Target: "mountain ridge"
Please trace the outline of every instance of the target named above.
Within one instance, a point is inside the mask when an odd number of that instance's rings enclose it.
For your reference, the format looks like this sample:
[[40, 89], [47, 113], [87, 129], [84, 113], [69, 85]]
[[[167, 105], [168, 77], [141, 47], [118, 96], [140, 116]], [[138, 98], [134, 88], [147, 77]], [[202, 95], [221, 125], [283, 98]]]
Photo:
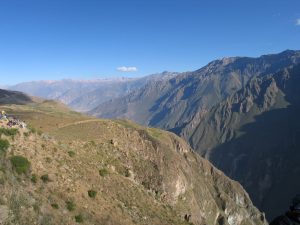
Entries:
[[[299, 62], [300, 52], [288, 50], [278, 54], [265, 55], [258, 58], [242, 57], [236, 57], [213, 61], [202, 68], [193, 72], [183, 73], [179, 74], [173, 78], [148, 84], [142, 88], [135, 90], [124, 97], [118, 98], [102, 104], [91, 111], [90, 114], [100, 117], [115, 118], [123, 118], [130, 119], [144, 125], [148, 125], [162, 128], [167, 130], [179, 128], [190, 121], [196, 113], [207, 110], [211, 107], [243, 87], [251, 77], [255, 76], [261, 73], [275, 72], [280, 68]], [[227, 60], [232, 61], [230, 64]]]
[[[198, 123], [194, 123], [192, 129], [188, 127], [183, 131], [182, 136], [189, 138], [189, 142], [201, 154], [210, 160], [215, 165], [232, 178], [241, 182], [249, 193], [257, 206], [266, 212], [268, 217], [271, 218], [283, 212], [289, 205], [288, 199], [293, 195], [297, 193], [299, 186], [294, 180], [292, 175], [297, 176], [295, 171], [300, 170], [294, 161], [300, 158], [299, 152], [297, 150], [299, 135], [298, 131], [300, 126], [298, 117], [300, 101], [297, 86], [299, 83], [300, 65], [297, 65], [270, 76], [253, 79], [246, 87], [211, 109]], [[285, 185], [291, 186], [284, 192]], [[278, 195], [278, 200], [273, 198]], [[253, 168], [248, 170], [246, 166]], [[290, 165], [285, 167], [283, 164]], [[254, 180], [258, 182], [250, 182]]]

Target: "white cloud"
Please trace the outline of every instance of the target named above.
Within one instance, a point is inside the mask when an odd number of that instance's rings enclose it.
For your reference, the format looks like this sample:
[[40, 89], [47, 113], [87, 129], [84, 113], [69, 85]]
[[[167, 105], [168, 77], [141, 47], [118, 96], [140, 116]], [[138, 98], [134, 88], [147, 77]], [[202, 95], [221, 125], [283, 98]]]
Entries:
[[123, 67], [118, 67], [117, 70], [121, 72], [134, 72], [138, 71], [137, 67], [131, 67], [121, 66]]
[[296, 25], [299, 26], [300, 26], [300, 18], [296, 20]]

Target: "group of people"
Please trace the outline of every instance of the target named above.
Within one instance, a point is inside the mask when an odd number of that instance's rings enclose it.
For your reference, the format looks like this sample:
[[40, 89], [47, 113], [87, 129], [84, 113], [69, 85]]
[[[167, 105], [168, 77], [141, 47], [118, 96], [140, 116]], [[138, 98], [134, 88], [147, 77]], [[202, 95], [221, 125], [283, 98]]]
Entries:
[[7, 120], [7, 116], [5, 111], [2, 111], [0, 115], [0, 119], [3, 120]]
[[18, 119], [12, 116], [8, 117], [5, 111], [2, 111], [0, 115], [0, 120], [5, 122], [5, 124], [9, 127], [16, 127], [16, 126], [20, 128], [26, 128], [26, 124], [25, 122]]

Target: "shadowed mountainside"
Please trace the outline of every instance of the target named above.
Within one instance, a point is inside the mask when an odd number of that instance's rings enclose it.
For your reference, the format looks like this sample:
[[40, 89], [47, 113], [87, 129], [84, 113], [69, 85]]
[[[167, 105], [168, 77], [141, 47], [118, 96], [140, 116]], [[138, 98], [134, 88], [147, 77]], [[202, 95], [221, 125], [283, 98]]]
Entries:
[[187, 127], [182, 131], [182, 135], [186, 137], [194, 148], [202, 155], [209, 159], [216, 166], [232, 178], [239, 181], [249, 193], [254, 202], [261, 210], [265, 211], [268, 218], [272, 218], [282, 213], [288, 208], [291, 197], [299, 192], [300, 184], [298, 180], [300, 169], [299, 161], [300, 157], [300, 121], [299, 117], [300, 113], [300, 66], [298, 65], [275, 74], [266, 75], [252, 79], [246, 87], [211, 109], [198, 124], [194, 123], [193, 128]]

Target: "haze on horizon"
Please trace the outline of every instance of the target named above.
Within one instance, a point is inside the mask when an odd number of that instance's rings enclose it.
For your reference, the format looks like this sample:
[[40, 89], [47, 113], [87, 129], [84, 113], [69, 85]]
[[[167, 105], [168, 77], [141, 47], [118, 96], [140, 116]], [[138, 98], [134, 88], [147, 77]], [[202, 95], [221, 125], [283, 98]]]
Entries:
[[264, 54], [276, 53], [288, 49], [300, 50], [300, 2], [296, 0], [276, 1], [267, 0], [263, 2], [258, 0], [250, 1], [213, 1], [179, 0], [175, 1], [167, 0], [140, 1], [134, 0], [125, 1], [117, 0], [108, 1], [58, 0], [47, 0], [43, 1], [33, 0], [11, 0], [0, 2], [0, 26], [1, 30], [0, 41], [0, 84], [5, 85], [34, 80], [54, 80], [67, 78], [78, 79], [90, 79], [116, 77], [138, 77], [167, 70], [179, 72], [195, 70], [215, 59], [230, 56], [258, 56]]

